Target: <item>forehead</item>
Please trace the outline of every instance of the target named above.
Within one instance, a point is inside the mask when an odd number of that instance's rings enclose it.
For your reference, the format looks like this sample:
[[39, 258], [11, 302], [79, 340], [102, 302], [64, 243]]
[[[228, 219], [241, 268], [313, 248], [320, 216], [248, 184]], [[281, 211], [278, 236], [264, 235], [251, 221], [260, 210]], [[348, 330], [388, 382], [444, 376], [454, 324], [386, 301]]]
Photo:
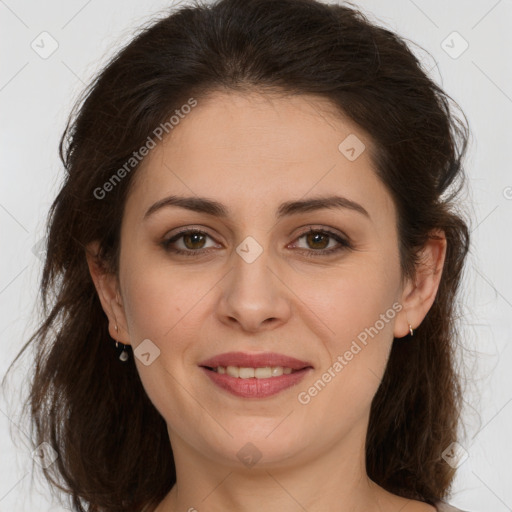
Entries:
[[[325, 99], [306, 95], [271, 95], [254, 92], [249, 94], [233, 93], [215, 93], [197, 100], [197, 104], [147, 156], [137, 171], [128, 202], [136, 208], [143, 208], [167, 195], [207, 196], [233, 206], [233, 212], [239, 205], [280, 203], [285, 199], [339, 193], [355, 201], [368, 204], [368, 208], [383, 214], [394, 214], [391, 198], [376, 175], [371, 155], [374, 147], [370, 137]], [[354, 159], [349, 159], [343, 151], [347, 149], [345, 140], [361, 154]]]

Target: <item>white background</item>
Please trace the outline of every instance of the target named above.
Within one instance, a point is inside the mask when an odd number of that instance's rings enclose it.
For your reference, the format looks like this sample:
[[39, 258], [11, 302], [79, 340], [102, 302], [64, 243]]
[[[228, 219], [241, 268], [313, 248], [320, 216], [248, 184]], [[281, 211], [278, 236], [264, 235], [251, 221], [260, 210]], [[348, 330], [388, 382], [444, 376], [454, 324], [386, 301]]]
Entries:
[[[472, 245], [462, 292], [464, 304], [462, 327], [468, 383], [465, 419], [468, 434], [461, 443], [469, 456], [459, 468], [451, 503], [471, 512], [512, 512], [511, 426], [512, 422], [512, 276], [510, 272], [512, 201], [512, 177], [509, 154], [512, 143], [512, 35], [512, 4], [510, 0], [453, 1], [443, 0], [397, 0], [382, 2], [375, 0], [353, 0], [373, 19], [425, 48], [432, 56], [413, 46], [432, 75], [461, 106], [469, 120], [473, 135], [466, 162], [470, 185]], [[100, 67], [134, 32], [137, 26], [173, 3], [169, 1], [99, 0], [49, 0], [44, 2], [13, 0], [0, 0], [0, 33], [3, 63], [0, 69], [1, 142], [0, 233], [0, 378], [35, 327], [35, 305], [41, 262], [34, 247], [43, 236], [45, 215], [59, 188], [63, 174], [56, 149], [70, 109], [76, 97]], [[0, 511], [62, 511], [47, 489], [32, 476], [27, 426], [19, 423], [15, 413], [28, 363], [26, 357], [0, 400]], [[31, 43], [42, 45], [40, 33], [47, 31], [58, 43], [57, 51], [44, 60], [31, 47]], [[458, 53], [465, 42], [451, 32], [457, 31], [470, 46], [457, 58], [452, 58], [442, 46], [450, 45], [452, 54]]]

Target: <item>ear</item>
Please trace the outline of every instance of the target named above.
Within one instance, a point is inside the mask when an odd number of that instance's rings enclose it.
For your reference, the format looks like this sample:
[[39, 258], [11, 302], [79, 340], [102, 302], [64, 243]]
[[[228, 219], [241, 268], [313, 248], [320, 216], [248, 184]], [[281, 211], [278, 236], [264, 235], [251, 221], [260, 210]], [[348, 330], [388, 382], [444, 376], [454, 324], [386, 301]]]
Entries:
[[407, 281], [402, 292], [400, 303], [404, 306], [397, 316], [394, 328], [394, 338], [400, 338], [409, 334], [409, 322], [414, 330], [420, 325], [430, 309], [437, 293], [442, 274], [446, 253], [447, 243], [444, 231], [437, 229], [432, 231], [427, 242], [420, 252], [420, 257], [415, 276]]
[[[117, 276], [111, 273], [106, 271], [99, 257], [99, 243], [95, 240], [86, 246], [86, 257], [90, 273], [100, 300], [103, 309], [109, 321], [109, 333], [112, 338], [126, 345], [131, 344], [126, 326], [127, 324], [119, 287]], [[114, 330], [117, 324], [118, 330]]]

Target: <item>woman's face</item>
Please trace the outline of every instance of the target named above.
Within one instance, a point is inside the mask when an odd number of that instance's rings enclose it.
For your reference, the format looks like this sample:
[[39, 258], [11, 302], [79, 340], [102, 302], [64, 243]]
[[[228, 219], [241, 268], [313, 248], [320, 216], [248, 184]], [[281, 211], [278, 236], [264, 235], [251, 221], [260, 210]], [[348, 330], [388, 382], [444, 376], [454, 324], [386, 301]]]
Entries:
[[[175, 454], [181, 449], [228, 465], [291, 464], [319, 455], [345, 440], [360, 442], [365, 437], [371, 401], [381, 380], [394, 336], [407, 334], [406, 309], [401, 306], [405, 291], [401, 286], [395, 208], [390, 195], [376, 176], [370, 156], [371, 141], [359, 128], [335, 115], [324, 100], [307, 96], [285, 97], [218, 93], [199, 102], [160, 145], [151, 151], [139, 170], [127, 200], [122, 224], [119, 281], [124, 317], [117, 320], [126, 330], [135, 353], [135, 362], [148, 396], [166, 421]], [[322, 199], [343, 198], [322, 207]], [[182, 206], [164, 201], [172, 195]], [[216, 371], [205, 367], [236, 367]]]

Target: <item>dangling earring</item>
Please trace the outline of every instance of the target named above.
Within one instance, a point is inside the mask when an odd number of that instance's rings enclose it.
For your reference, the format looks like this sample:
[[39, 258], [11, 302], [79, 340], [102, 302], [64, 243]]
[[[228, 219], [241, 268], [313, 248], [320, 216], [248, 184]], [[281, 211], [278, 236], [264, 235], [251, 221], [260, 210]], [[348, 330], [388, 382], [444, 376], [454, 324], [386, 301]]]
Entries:
[[410, 336], [413, 336], [413, 330], [411, 324], [409, 324], [409, 328]]
[[[123, 344], [123, 350], [120, 355], [119, 358], [120, 360], [124, 362], [128, 360], [129, 356], [128, 352], [126, 350], [126, 345]], [[118, 332], [118, 327], [116, 323], [115, 325], [115, 330], [117, 334]], [[116, 348], [118, 348], [118, 343], [119, 343], [116, 339]]]

